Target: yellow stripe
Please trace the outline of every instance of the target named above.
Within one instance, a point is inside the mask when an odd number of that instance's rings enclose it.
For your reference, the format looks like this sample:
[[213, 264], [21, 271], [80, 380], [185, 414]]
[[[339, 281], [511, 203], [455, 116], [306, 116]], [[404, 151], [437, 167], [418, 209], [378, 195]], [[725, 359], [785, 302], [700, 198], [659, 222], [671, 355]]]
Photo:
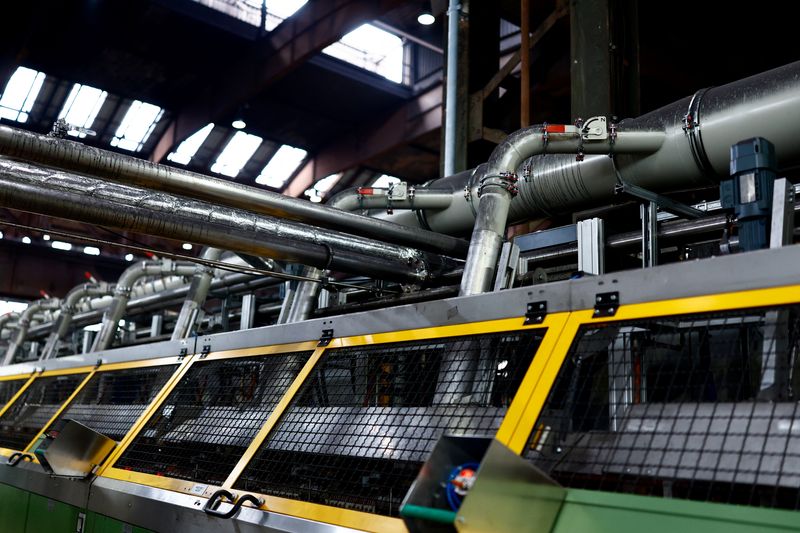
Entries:
[[565, 312], [548, 316], [550, 326], [547, 330], [517, 391], [498, 430], [496, 437], [501, 443], [508, 444], [524, 416], [524, 412], [539, 381], [543, 370], [570, 314]]
[[[112, 467], [106, 467], [102, 473], [102, 477], [123, 481], [131, 482], [156, 488], [178, 492], [193, 494], [192, 489], [197, 485], [206, 485], [205, 483], [190, 481], [144, 473]], [[207, 485], [208, 487], [202, 496], [209, 496], [220, 487], [213, 485]]]
[[[228, 488], [232, 487], [247, 465], [257, 452], [261, 445], [280, 418], [299, 389], [314, 368], [324, 352], [326, 348], [317, 348], [308, 360], [267, 419], [223, 484], [223, 487]], [[338, 342], [335, 339], [328, 347], [338, 346]]]
[[296, 343], [292, 343], [231, 350], [212, 352], [203, 359], [208, 360], [225, 359], [276, 354], [292, 352], [315, 350], [318, 344], [318, 340]]

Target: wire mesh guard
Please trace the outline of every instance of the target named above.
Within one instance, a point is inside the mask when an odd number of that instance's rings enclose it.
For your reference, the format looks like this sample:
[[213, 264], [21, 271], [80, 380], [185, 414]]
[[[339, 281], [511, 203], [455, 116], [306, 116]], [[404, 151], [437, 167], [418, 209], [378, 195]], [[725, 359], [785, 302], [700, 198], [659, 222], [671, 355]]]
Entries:
[[396, 517], [401, 501], [438, 438], [445, 432], [457, 434], [494, 435], [544, 335], [544, 329], [331, 349], [326, 352], [234, 486], [238, 489]]
[[696, 500], [792, 509], [800, 509], [800, 433], [798, 341], [800, 330], [800, 306], [638, 320], [582, 326], [549, 394], [524, 453], [532, 461], [564, 486]]
[[116, 463], [115, 467], [144, 473], [219, 485], [225, 480], [258, 431], [313, 352], [307, 351], [255, 357], [202, 361], [193, 364]]
[[81, 423], [119, 442], [127, 433], [155, 396], [163, 387], [179, 365], [164, 365], [141, 368], [132, 368], [123, 370], [98, 372], [93, 376], [64, 411], [59, 415], [58, 419], [71, 419]]
[[24, 378], [0, 381], [0, 410], [4, 407], [22, 387], [28, 380], [28, 376]]
[[86, 377], [86, 373], [38, 378], [28, 387], [0, 418], [0, 447], [23, 451], [33, 439]]

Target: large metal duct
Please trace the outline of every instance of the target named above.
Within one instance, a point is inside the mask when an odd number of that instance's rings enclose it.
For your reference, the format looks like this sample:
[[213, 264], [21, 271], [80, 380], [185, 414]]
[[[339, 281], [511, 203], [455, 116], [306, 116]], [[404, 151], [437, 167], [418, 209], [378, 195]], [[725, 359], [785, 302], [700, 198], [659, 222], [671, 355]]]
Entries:
[[[208, 295], [213, 277], [213, 268], [201, 263], [197, 263], [194, 274], [190, 285], [188, 294], [183, 304], [171, 337], [172, 341], [186, 338], [190, 333], [196, 322], [199, 311], [203, 305]], [[221, 258], [223, 250], [209, 247], [204, 250], [201, 256], [203, 260], [217, 261]]]
[[113, 299], [104, 314], [100, 330], [94, 340], [92, 351], [104, 350], [110, 347], [115, 337], [119, 322], [124, 316], [130, 297], [131, 291], [136, 281], [147, 276], [186, 276], [194, 274], [196, 266], [191, 263], [176, 263], [170, 260], [159, 260], [157, 261], [144, 261], [129, 267], [122, 273], [115, 286]]
[[9, 344], [2, 365], [4, 366], [12, 363], [18, 350], [24, 343], [27, 337], [28, 330], [35, 315], [43, 311], [53, 311], [59, 309], [60, 303], [59, 299], [41, 299], [33, 302], [20, 314], [16, 334]]
[[297, 221], [354, 234], [386, 242], [390, 242], [462, 258], [466, 255], [468, 243], [460, 239], [427, 231], [422, 231], [331, 208], [264, 190], [163, 165], [81, 144], [74, 141], [44, 136], [5, 126], [0, 126], [0, 154], [22, 160], [101, 177], [106, 180], [164, 191], [288, 220]]
[[58, 317], [52, 324], [52, 330], [42, 351], [40, 358], [42, 360], [50, 359], [57, 352], [59, 343], [69, 331], [76, 308], [77, 304], [83, 299], [111, 294], [113, 290], [113, 286], [105, 282], [87, 283], [79, 285], [70, 290], [65, 297], [61, 305]]
[[237, 209], [221, 207], [198, 201], [123, 185], [113, 184], [84, 176], [37, 166], [23, 162], [0, 159], [0, 205], [14, 209], [141, 233], [198, 243], [317, 267], [367, 275], [377, 278], [421, 282], [454, 264], [445, 258], [410, 248], [286, 221]]

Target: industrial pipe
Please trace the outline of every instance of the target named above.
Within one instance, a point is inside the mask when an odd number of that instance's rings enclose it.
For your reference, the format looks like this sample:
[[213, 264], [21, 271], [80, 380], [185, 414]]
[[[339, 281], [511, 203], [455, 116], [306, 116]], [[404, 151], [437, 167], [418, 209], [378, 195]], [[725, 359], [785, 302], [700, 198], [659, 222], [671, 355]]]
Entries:
[[[195, 268], [194, 274], [190, 285], [188, 294], [183, 304], [172, 334], [171, 340], [178, 340], [186, 338], [190, 333], [196, 322], [200, 310], [204, 304], [209, 292], [213, 275], [213, 268], [198, 262]], [[200, 256], [203, 260], [216, 261], [220, 260], [223, 250], [216, 248], [207, 247]]]
[[45, 136], [5, 126], [0, 126], [0, 155], [91, 175], [123, 184], [149, 188], [211, 202], [218, 205], [247, 210], [272, 217], [301, 222], [379, 240], [462, 258], [466, 255], [468, 244], [462, 240], [428, 231], [422, 231], [384, 221], [379, 221], [353, 213], [345, 212], [269, 191], [158, 164], [94, 147], [89, 147], [71, 140]]
[[68, 292], [61, 305], [58, 317], [52, 324], [52, 330], [48, 338], [40, 356], [40, 360], [47, 360], [54, 356], [57, 352], [59, 343], [66, 335], [69, 330], [78, 302], [85, 298], [109, 295], [113, 290], [113, 286], [105, 282], [81, 284], [75, 287]]
[[455, 173], [455, 156], [457, 144], [456, 132], [457, 112], [458, 62], [458, 36], [460, 12], [460, 5], [459, 0], [450, 0], [447, 12], [448, 21], [447, 40], [446, 75], [445, 114], [444, 155], [444, 175], [451, 175]]
[[127, 186], [107, 183], [96, 179], [60, 171], [37, 167], [27, 163], [0, 159], [0, 205], [14, 209], [174, 239], [179, 239], [318, 267], [368, 275], [376, 278], [424, 281], [453, 266], [452, 260], [406, 247], [374, 241], [352, 235], [329, 231], [231, 208], [224, 208], [189, 199]]
[[35, 314], [43, 311], [54, 310], [58, 309], [60, 303], [58, 299], [43, 299], [32, 302], [20, 315], [16, 334], [12, 341], [10, 342], [2, 364], [3, 366], [11, 364], [13, 362], [17, 352], [24, 343], [27, 337], [28, 330]]
[[159, 260], [157, 261], [143, 261], [129, 267], [122, 273], [115, 286], [113, 299], [104, 314], [100, 330], [95, 338], [91, 351], [97, 351], [109, 348], [113, 342], [119, 322], [123, 318], [130, 296], [131, 290], [135, 282], [143, 277], [152, 275], [165, 276], [173, 275], [186, 276], [194, 274], [196, 265], [189, 263], [176, 263], [170, 260]]
[[445, 209], [452, 203], [453, 197], [449, 189], [438, 189], [409, 185], [404, 199], [393, 198], [389, 189], [366, 187], [357, 187], [345, 190], [335, 195], [325, 204], [330, 207], [352, 212], [360, 210], [383, 209], [391, 211], [395, 209], [408, 210], [428, 209], [432, 210]]

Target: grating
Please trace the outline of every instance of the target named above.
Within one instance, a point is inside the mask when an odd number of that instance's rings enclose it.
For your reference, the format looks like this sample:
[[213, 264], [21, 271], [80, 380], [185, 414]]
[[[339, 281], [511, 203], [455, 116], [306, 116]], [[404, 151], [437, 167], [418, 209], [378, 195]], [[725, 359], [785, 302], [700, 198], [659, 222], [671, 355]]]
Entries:
[[0, 381], [0, 410], [4, 407], [22, 387], [28, 380], [28, 377], [23, 378]]
[[800, 413], [797, 402], [800, 389], [798, 350], [800, 306], [791, 306], [606, 323], [581, 327], [554, 384], [524, 454], [558, 482], [569, 487], [776, 508], [800, 509]]
[[33, 382], [8, 409], [0, 419], [0, 447], [17, 450], [24, 450], [33, 439], [86, 377], [86, 373], [78, 374], [62, 375], [36, 378]]
[[141, 368], [133, 368], [122, 370], [97, 372], [81, 390], [76, 397], [62, 413], [58, 419], [71, 419], [81, 423], [119, 442], [127, 433], [155, 396], [163, 387], [179, 365], [164, 365]]
[[235, 484], [238, 489], [396, 517], [401, 501], [438, 438], [445, 432], [453, 434], [494, 435], [544, 335], [544, 329], [524, 331], [328, 349], [322, 356], [316, 368], [306, 381]]
[[313, 352], [307, 351], [242, 358], [198, 361], [190, 368], [121, 456], [114, 467], [150, 474], [219, 485], [225, 480], [258, 431]]

